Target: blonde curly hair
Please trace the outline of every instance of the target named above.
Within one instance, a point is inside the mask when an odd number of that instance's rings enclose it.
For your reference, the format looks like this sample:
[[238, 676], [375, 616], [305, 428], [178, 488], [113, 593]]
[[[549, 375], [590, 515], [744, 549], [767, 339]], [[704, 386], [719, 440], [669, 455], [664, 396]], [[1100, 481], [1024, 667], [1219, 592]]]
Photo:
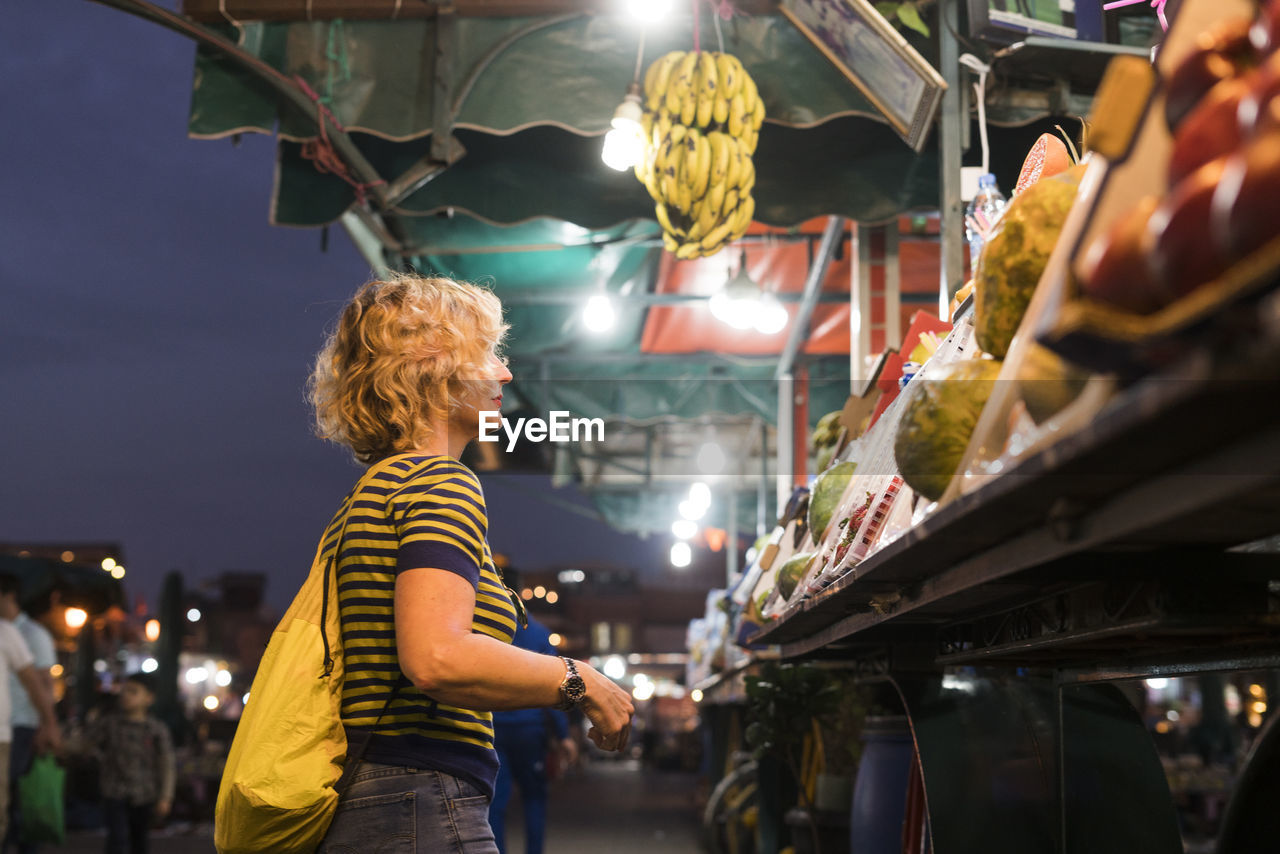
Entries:
[[370, 464], [387, 456], [425, 446], [433, 437], [432, 423], [442, 424], [465, 388], [464, 376], [481, 370], [503, 339], [508, 328], [503, 322], [501, 303], [491, 291], [476, 285], [446, 278], [397, 273], [363, 285], [344, 309], [336, 327], [317, 356], [308, 384], [309, 398], [314, 410], [317, 436], [347, 446], [361, 463]]

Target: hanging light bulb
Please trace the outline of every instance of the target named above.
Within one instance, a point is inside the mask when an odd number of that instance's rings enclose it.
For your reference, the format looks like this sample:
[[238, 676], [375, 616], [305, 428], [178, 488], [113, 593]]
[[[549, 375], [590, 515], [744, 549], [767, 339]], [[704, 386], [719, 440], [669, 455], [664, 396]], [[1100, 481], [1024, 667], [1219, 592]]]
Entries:
[[674, 0], [627, 0], [627, 8], [632, 17], [644, 23], [655, 23], [667, 17], [671, 11]]
[[760, 309], [760, 289], [747, 273], [745, 251], [741, 253], [738, 270], [726, 283], [723, 289], [711, 298], [709, 307], [713, 315], [722, 322], [736, 329], [745, 330], [752, 329], [756, 324]]
[[643, 155], [645, 143], [640, 123], [643, 115], [639, 83], [632, 81], [622, 102], [617, 108], [611, 121], [611, 130], [606, 134], [602, 151], [602, 160], [610, 167], [620, 172], [635, 166]]
[[757, 332], [767, 335], [772, 335], [782, 331], [786, 326], [790, 316], [783, 305], [772, 292], [765, 291], [759, 296], [756, 315], [753, 326]]
[[588, 331], [595, 333], [603, 333], [612, 329], [616, 321], [616, 315], [611, 301], [606, 294], [594, 294], [587, 300], [582, 313], [583, 322]]

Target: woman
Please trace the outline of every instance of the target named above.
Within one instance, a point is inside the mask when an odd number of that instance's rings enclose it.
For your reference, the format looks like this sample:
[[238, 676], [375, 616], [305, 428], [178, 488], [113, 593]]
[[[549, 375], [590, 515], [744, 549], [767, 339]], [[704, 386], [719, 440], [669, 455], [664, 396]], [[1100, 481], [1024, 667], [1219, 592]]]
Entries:
[[364, 285], [341, 314], [338, 327], [317, 357], [310, 390], [320, 436], [346, 445], [360, 462], [371, 466], [326, 531], [326, 556], [339, 547], [336, 564], [345, 671], [342, 716], [353, 746], [367, 735], [367, 744], [319, 852], [364, 852], [393, 837], [407, 840], [403, 850], [422, 852], [497, 852], [487, 815], [497, 769], [490, 711], [578, 705], [593, 726], [588, 735], [602, 750], [624, 750], [634, 710], [628, 694], [585, 663], [511, 647], [519, 601], [503, 583], [489, 552], [484, 498], [476, 476], [458, 461], [464, 447], [478, 435], [480, 411], [497, 409], [510, 374], [497, 351], [506, 330], [497, 298], [487, 290], [444, 278], [398, 275]]

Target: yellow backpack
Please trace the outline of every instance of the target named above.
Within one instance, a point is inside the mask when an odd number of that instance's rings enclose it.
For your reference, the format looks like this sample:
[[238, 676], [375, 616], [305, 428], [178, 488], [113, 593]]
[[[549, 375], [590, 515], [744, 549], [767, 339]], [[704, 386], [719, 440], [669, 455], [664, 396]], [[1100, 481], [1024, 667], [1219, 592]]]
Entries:
[[214, 843], [219, 854], [312, 854], [321, 842], [331, 822], [345, 781], [340, 781], [349, 748], [339, 712], [344, 677], [335, 565], [351, 506], [365, 480], [380, 466], [370, 467], [343, 507], [344, 522], [330, 559], [323, 561], [323, 535], [308, 577], [275, 630], [260, 663], [222, 775], [215, 811]]

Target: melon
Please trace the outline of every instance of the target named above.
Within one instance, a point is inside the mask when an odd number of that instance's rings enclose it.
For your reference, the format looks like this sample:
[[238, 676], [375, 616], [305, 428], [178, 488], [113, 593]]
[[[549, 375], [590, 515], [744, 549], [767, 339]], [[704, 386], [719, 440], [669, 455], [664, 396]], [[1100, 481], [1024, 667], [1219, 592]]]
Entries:
[[1064, 360], [1055, 353], [1039, 344], [1034, 344], [1028, 352], [1018, 371], [1017, 379], [1020, 392], [1028, 413], [1036, 424], [1042, 423], [1063, 409], [1078, 397], [1090, 375], [1088, 371]]
[[812, 488], [808, 510], [807, 521], [814, 543], [821, 542], [847, 486], [857, 467], [852, 460], [838, 463], [825, 471], [817, 478]]
[[1075, 197], [1078, 172], [1074, 171], [1033, 183], [1011, 201], [997, 223], [980, 256], [974, 279], [974, 317], [978, 347], [998, 359], [1003, 359], [1047, 263]]
[[916, 492], [933, 501], [940, 499], [961, 461], [978, 418], [990, 395], [1001, 366], [996, 360], [970, 359], [956, 362], [912, 380], [906, 391], [907, 396], [894, 444], [895, 459], [902, 478]]
[[814, 552], [804, 552], [794, 555], [781, 565], [778, 571], [776, 586], [784, 599], [789, 599], [799, 583], [803, 578], [814, 556]]

